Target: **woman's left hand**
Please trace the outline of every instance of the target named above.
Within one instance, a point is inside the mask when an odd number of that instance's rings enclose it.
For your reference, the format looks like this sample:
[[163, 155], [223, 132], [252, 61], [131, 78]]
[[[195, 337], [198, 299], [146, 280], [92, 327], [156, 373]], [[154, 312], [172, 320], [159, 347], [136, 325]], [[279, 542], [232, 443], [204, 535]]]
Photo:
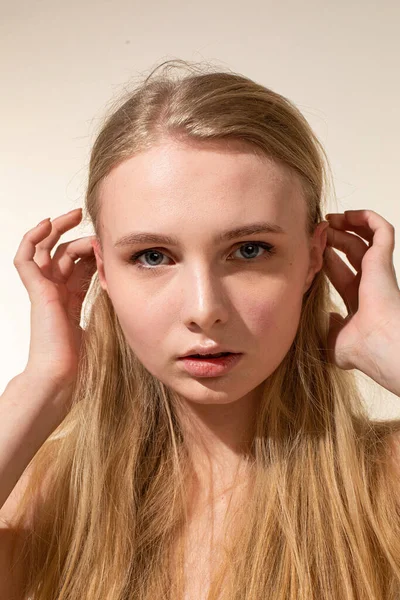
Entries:
[[[349, 313], [345, 319], [337, 313], [330, 313], [330, 324], [328, 338], [328, 352], [330, 361], [345, 370], [358, 369], [389, 391], [400, 396], [400, 292], [393, 263], [393, 253], [395, 241], [395, 231], [393, 226], [381, 216], [372, 210], [349, 210], [342, 213], [334, 213], [325, 216], [329, 223], [327, 245], [325, 252], [327, 276], [342, 298]], [[356, 276], [333, 249], [334, 247], [343, 252], [357, 272]]]

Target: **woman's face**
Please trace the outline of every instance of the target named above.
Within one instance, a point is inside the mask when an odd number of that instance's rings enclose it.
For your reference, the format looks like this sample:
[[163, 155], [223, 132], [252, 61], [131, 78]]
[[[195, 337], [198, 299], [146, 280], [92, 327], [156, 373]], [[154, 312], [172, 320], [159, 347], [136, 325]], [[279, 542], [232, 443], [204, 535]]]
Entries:
[[[257, 157], [241, 145], [232, 144], [230, 150], [222, 144], [191, 144], [166, 141], [159, 146], [130, 158], [116, 167], [102, 183], [100, 194], [101, 210], [101, 247], [96, 239], [94, 247], [101, 286], [109, 295], [128, 343], [143, 365], [156, 377], [191, 402], [203, 404], [229, 403], [253, 394], [281, 363], [293, 342], [299, 323], [303, 296], [322, 265], [322, 256], [326, 243], [326, 223], [319, 224], [311, 240], [306, 236], [306, 206], [298, 180], [288, 169], [265, 158]], [[194, 377], [186, 372], [178, 358], [197, 345], [206, 345], [212, 342], [243, 354], [238, 364], [226, 374], [207, 378]], [[218, 237], [229, 230], [265, 221], [283, 231], [250, 233], [219, 241]], [[175, 243], [137, 242], [117, 243], [133, 232], [144, 232], [175, 237]], [[134, 264], [132, 257], [135, 253], [147, 251]]]

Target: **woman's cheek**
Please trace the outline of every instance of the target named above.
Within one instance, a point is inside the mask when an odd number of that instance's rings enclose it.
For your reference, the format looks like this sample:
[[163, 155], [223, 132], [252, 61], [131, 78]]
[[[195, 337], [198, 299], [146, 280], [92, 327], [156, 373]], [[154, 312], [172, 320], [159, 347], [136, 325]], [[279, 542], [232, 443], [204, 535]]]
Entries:
[[153, 350], [156, 348], [162, 348], [165, 343], [165, 339], [171, 320], [166, 310], [160, 310], [160, 305], [159, 301], [155, 296], [151, 301], [148, 294], [144, 295], [139, 294], [137, 290], [116, 288], [109, 288], [110, 300], [111, 300], [123, 333], [128, 345], [132, 350], [141, 362], [151, 369], [152, 365], [156, 365], [160, 359], [160, 355]]
[[276, 289], [265, 293], [264, 299], [258, 299], [251, 304], [247, 309], [247, 327], [250, 331], [254, 339], [258, 341], [260, 350], [266, 350], [282, 357], [287, 353], [296, 335], [300, 320], [302, 305], [302, 293], [293, 289], [293, 285], [284, 283]]

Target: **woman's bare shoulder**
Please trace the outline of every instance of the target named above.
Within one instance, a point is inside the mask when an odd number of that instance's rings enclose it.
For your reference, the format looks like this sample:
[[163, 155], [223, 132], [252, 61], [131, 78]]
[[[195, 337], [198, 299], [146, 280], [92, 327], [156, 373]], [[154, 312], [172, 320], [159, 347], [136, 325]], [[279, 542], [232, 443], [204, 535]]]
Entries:
[[28, 467], [18, 481], [12, 492], [3, 505], [0, 510], [0, 598], [20, 598], [24, 576], [26, 570], [22, 558], [22, 552], [25, 539], [31, 525], [31, 521], [35, 504], [34, 498], [29, 505], [28, 513], [24, 517], [24, 525], [23, 529], [16, 530], [16, 512], [32, 473], [32, 469]]
[[389, 441], [388, 447], [389, 449], [389, 459], [390, 463], [395, 469], [400, 478], [400, 431], [396, 431], [391, 433], [388, 439]]
[[[24, 472], [20, 478], [6, 501], [0, 509], [0, 529], [13, 528], [15, 521], [17, 508], [18, 508], [32, 475], [32, 468], [30, 465]], [[29, 526], [33, 511], [33, 502], [30, 504], [29, 511], [26, 515], [26, 525]]]

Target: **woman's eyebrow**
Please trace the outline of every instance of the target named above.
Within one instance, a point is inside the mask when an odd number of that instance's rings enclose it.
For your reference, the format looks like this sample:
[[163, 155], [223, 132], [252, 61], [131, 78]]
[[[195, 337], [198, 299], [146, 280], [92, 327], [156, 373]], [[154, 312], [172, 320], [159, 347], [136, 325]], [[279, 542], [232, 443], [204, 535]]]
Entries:
[[[242, 226], [220, 233], [214, 240], [218, 243], [232, 240], [232, 239], [258, 233], [274, 233], [285, 234], [286, 232], [278, 225], [263, 221]], [[179, 241], [176, 237], [148, 232], [131, 232], [118, 239], [113, 247], [118, 247], [131, 246], [135, 244], [149, 243], [152, 244], [164, 244], [174, 246], [179, 246]]]

